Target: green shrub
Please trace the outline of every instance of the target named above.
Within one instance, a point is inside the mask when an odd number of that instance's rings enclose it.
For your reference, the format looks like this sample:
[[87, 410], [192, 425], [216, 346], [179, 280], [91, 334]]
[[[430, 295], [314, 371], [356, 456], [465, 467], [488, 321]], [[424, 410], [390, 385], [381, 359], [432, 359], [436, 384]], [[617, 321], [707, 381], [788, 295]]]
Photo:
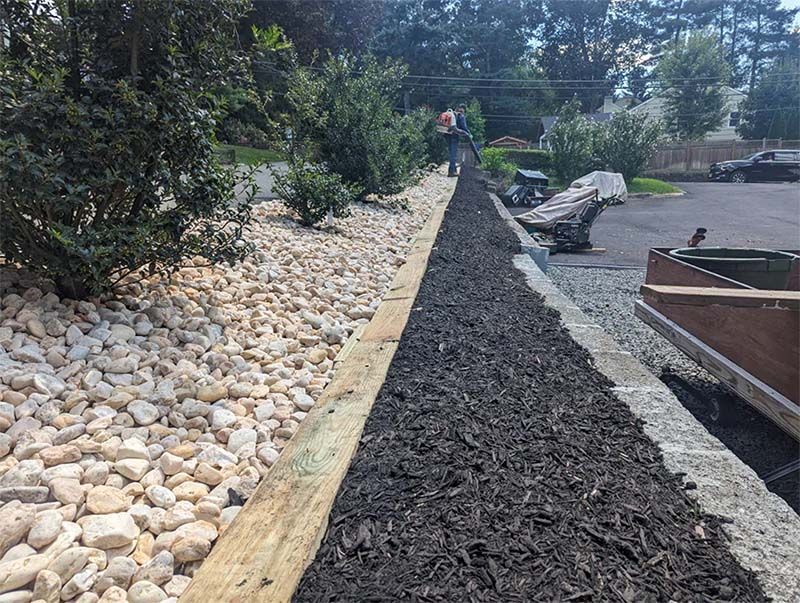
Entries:
[[480, 102], [474, 97], [470, 102], [466, 104], [465, 117], [470, 131], [475, 142], [480, 143], [485, 142], [486, 121], [482, 114]]
[[563, 183], [567, 184], [597, 167], [593, 155], [593, 151], [595, 135], [595, 125], [580, 113], [580, 103], [577, 99], [573, 99], [562, 108], [557, 121], [550, 131], [548, 138], [552, 151], [553, 169], [557, 178]]
[[401, 138], [401, 144], [404, 154], [408, 156], [411, 164], [417, 167], [424, 167], [432, 163], [438, 164], [445, 160], [447, 152], [447, 142], [444, 136], [437, 132], [435, 121], [436, 114], [431, 110], [424, 108], [419, 108], [400, 118], [399, 130]]
[[244, 122], [236, 118], [227, 117], [221, 122], [217, 136], [220, 142], [236, 145], [245, 146], [262, 149], [270, 148], [271, 142], [268, 133], [251, 123]]
[[53, 280], [62, 294], [75, 299], [106, 292], [134, 279], [175, 270], [186, 257], [202, 256], [210, 263], [233, 261], [243, 257], [250, 247], [242, 241], [242, 231], [250, 217], [249, 200], [236, 201], [234, 171], [221, 168], [214, 152], [214, 124], [218, 114], [212, 90], [226, 80], [239, 62], [235, 49], [235, 24], [246, 8], [245, 1], [227, 0], [211, 3], [176, 0], [170, 3], [80, 3], [78, 14], [66, 15], [72, 3], [64, 3], [59, 17], [52, 19], [48, 10], [34, 16], [31, 2], [11, 3], [8, 36], [21, 42], [0, 54], [0, 249], [8, 261], [20, 263]]
[[541, 149], [503, 149], [506, 160], [514, 163], [523, 169], [533, 170], [537, 170], [541, 171], [547, 175], [553, 168], [552, 155], [549, 151]]
[[507, 178], [505, 177], [513, 176], [518, 168], [515, 164], [506, 160], [505, 149], [497, 148], [488, 148], [482, 151], [482, 160], [481, 167], [490, 172], [493, 176]]
[[403, 131], [406, 127], [393, 111], [393, 103], [399, 91], [406, 68], [393, 61], [380, 62], [370, 55], [359, 61], [347, 54], [326, 61], [320, 74], [314, 74], [305, 69], [298, 69], [298, 77], [294, 77], [288, 95], [301, 140], [309, 148], [315, 148], [318, 163], [324, 163], [332, 171], [342, 176], [344, 181], [358, 186], [362, 193], [392, 194], [401, 191], [407, 183], [411, 168], [417, 159], [408, 155], [408, 147], [416, 146]]
[[296, 158], [289, 161], [288, 170], [284, 173], [273, 171], [274, 189], [281, 197], [283, 203], [297, 213], [302, 224], [310, 227], [325, 218], [330, 210], [335, 218], [349, 215], [349, 206], [360, 192], [356, 187], [344, 183], [340, 175], [331, 172], [323, 166], [307, 164], [303, 160]]
[[663, 132], [660, 122], [655, 120], [649, 120], [646, 115], [638, 115], [625, 112], [616, 113], [610, 121], [602, 124], [598, 127], [594, 145], [596, 155], [605, 168], [611, 171], [621, 173], [626, 181], [630, 183], [643, 172], [655, 152]]

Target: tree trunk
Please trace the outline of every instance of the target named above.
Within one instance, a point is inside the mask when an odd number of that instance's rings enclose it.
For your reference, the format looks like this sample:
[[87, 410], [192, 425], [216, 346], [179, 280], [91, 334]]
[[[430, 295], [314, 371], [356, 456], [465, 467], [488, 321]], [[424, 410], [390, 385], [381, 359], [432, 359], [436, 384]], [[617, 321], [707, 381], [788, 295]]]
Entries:
[[67, 7], [69, 23], [70, 70], [69, 83], [74, 98], [79, 98], [80, 94], [79, 90], [81, 82], [77, 18], [76, 0], [68, 0]]
[[752, 95], [755, 84], [756, 73], [759, 57], [761, 43], [762, 15], [759, 4], [756, 22], [756, 29], [753, 41], [753, 45], [751, 51], [751, 63], [749, 83], [749, 94]]
[[134, 1], [134, 12], [132, 20], [132, 28], [128, 35], [130, 40], [129, 49], [130, 47], [130, 74], [134, 81], [134, 87], [136, 84], [136, 79], [139, 73], [139, 62], [141, 31], [141, 19], [139, 3]]
[[681, 23], [681, 18], [683, 6], [683, 0], [680, 0], [676, 12], [675, 23], [674, 42], [677, 43], [679, 39], [682, 30]]
[[739, 5], [738, 3], [733, 6], [733, 25], [731, 37], [731, 42], [729, 58], [729, 62], [733, 68], [735, 66], [737, 57], [736, 52], [737, 37], [739, 20]]

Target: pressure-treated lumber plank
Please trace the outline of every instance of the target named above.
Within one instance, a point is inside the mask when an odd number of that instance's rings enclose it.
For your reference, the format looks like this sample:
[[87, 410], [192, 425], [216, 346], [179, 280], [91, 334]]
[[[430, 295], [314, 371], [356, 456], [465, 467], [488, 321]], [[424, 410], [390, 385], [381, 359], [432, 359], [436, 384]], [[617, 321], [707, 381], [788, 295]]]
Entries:
[[370, 324], [374, 324], [374, 328], [366, 328], [360, 340], [369, 342], [384, 341], [399, 341], [406, 323], [416, 296], [383, 300], [379, 306]]
[[364, 330], [367, 324], [363, 324], [356, 328], [347, 340], [344, 345], [336, 356], [334, 363], [335, 368], [339, 367], [349, 355], [352, 350], [361, 339]]
[[800, 308], [800, 291], [745, 289], [734, 289], [707, 287], [699, 287], [660, 285], [650, 285], [644, 284], [640, 289], [643, 296], [662, 303], [694, 305], [704, 305], [717, 304], [741, 307], [768, 307], [794, 309]]
[[634, 309], [635, 315], [662, 335], [669, 341], [759, 411], [796, 439], [800, 440], [800, 408], [785, 396], [706, 344], [673, 321], [642, 301], [636, 301]]
[[390, 292], [403, 292], [402, 297], [385, 298], [369, 323], [350, 347], [343, 347], [344, 357], [337, 365], [335, 376], [234, 522], [225, 532], [197, 573], [181, 599], [181, 603], [206, 603], [210, 601], [237, 603], [255, 602], [282, 603], [290, 601], [304, 570], [313, 559], [327, 526], [328, 517], [339, 487], [355, 454], [365, 421], [383, 383], [415, 299], [448, 202], [448, 197], [435, 207], [412, 247], [412, 252], [393, 281]]

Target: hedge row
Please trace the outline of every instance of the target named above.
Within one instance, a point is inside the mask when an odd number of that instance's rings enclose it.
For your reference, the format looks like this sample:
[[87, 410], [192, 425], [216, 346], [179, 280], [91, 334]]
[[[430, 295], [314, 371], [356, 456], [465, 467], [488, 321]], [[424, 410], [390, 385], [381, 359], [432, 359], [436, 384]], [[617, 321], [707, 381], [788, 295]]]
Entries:
[[522, 169], [538, 170], [546, 173], [552, 170], [552, 155], [548, 150], [532, 149], [521, 150], [515, 149], [502, 149], [503, 153], [505, 159], [515, 164]]

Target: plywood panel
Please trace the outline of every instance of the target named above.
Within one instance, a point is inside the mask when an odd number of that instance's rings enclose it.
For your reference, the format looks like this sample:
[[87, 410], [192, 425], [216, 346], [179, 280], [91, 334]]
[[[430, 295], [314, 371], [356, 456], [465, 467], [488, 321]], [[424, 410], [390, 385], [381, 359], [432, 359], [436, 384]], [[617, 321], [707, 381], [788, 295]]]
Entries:
[[662, 335], [674, 345], [720, 380], [724, 384], [759, 411], [796, 439], [800, 440], [800, 407], [776, 390], [712, 348], [663, 314], [641, 301], [637, 301], [634, 309], [635, 315]]
[[706, 287], [716, 287], [742, 289], [752, 289], [752, 287], [683, 262], [668, 255], [669, 248], [654, 248], [649, 251], [646, 278], [646, 284]]

